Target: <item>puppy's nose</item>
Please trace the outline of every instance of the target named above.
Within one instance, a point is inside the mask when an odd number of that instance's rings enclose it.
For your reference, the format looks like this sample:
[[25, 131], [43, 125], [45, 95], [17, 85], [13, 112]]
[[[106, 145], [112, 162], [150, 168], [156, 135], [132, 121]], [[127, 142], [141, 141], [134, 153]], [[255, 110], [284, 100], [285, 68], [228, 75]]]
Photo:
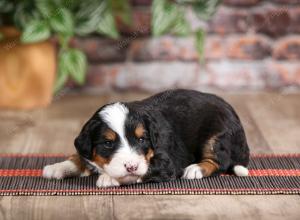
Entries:
[[131, 173], [137, 170], [138, 169], [138, 165], [137, 164], [125, 163], [124, 166], [126, 168], [127, 172]]

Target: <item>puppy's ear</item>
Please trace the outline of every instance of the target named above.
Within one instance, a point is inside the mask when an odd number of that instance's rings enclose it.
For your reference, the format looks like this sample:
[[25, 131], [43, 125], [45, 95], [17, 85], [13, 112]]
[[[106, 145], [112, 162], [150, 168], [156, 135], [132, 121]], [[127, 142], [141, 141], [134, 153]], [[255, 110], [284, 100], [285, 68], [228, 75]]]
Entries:
[[174, 141], [173, 129], [171, 129], [170, 125], [163, 117], [160, 113], [156, 112], [152, 112], [151, 114], [146, 115], [145, 119], [145, 123], [150, 137], [151, 143], [154, 149], [158, 148], [162, 149], [163, 148], [168, 148]]
[[80, 133], [76, 139], [75, 138], [74, 144], [78, 153], [83, 157], [89, 159], [93, 158], [92, 157], [92, 147], [91, 138], [94, 133], [96, 128], [100, 126], [101, 122], [98, 120], [92, 118], [88, 121], [86, 123], [83, 127]]
[[[151, 160], [150, 168], [150, 172], [148, 175], [149, 179], [154, 178], [156, 182], [160, 179], [167, 179], [167, 175], [169, 179], [181, 176], [183, 168], [184, 168], [190, 164], [188, 163], [192, 160], [191, 155], [187, 150], [183, 142], [177, 136], [174, 129], [161, 113], [153, 111], [151, 113], [146, 115], [145, 119], [144, 119], [147, 127], [151, 142], [154, 152], [154, 156]], [[161, 168], [164, 167], [164, 169]]]

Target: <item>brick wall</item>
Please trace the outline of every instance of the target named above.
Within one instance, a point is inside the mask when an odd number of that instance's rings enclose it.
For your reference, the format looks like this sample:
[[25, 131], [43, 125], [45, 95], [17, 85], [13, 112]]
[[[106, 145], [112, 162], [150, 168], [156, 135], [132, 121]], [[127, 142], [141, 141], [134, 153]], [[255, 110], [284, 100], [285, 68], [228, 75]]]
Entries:
[[102, 38], [95, 36], [83, 39], [75, 39], [73, 44], [86, 51], [90, 64], [85, 89], [98, 91], [112, 89], [140, 89], [154, 92], [169, 88], [181, 87], [197, 89], [210, 88], [215, 88], [227, 90], [281, 90], [289, 88], [300, 89], [300, 0], [224, 0], [218, 11], [210, 22], [206, 23], [200, 22], [188, 13], [187, 15], [193, 27], [202, 26], [207, 30], [207, 37], [205, 47], [205, 60], [201, 65], [198, 61], [198, 55], [195, 49], [193, 37], [182, 38], [171, 36], [165, 36], [158, 38], [150, 38], [150, 16], [149, 0], [133, 0], [134, 10], [134, 22], [133, 27], [127, 27], [120, 25], [123, 35], [122, 39], [116, 41]]

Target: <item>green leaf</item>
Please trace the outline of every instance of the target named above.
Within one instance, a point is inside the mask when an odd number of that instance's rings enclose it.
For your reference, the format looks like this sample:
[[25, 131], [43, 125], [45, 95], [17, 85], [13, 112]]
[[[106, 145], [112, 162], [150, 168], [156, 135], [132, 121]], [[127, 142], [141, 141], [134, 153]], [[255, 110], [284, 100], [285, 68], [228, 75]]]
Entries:
[[49, 0], [35, 0], [35, 4], [38, 10], [44, 18], [48, 18], [55, 13], [56, 8], [57, 9], [53, 1]]
[[178, 10], [177, 5], [166, 0], [153, 0], [152, 7], [152, 20], [151, 24], [152, 28], [152, 32], [154, 36], [159, 36], [168, 32], [171, 30], [175, 20], [178, 14]]
[[186, 36], [191, 33], [191, 28], [185, 17], [185, 11], [183, 7], [179, 6], [179, 5], [167, 0], [155, 0], [153, 1], [152, 10], [152, 32], [154, 36], [159, 36], [163, 34], [170, 33], [182, 36]]
[[73, 49], [70, 53], [70, 60], [72, 64], [72, 67], [69, 67], [70, 74], [75, 81], [81, 85], [85, 82], [85, 77], [87, 66], [87, 60], [85, 54], [79, 50]]
[[87, 0], [87, 2], [85, 1], [81, 3], [78, 11], [75, 15], [76, 22], [76, 26], [75, 33], [79, 35], [84, 36], [91, 33], [96, 31], [98, 25], [102, 18], [102, 14], [106, 7], [106, 1], [103, 1], [99, 3], [94, 1], [95, 0]]
[[12, 2], [4, 0], [0, 0], [0, 12], [3, 13], [7, 13], [13, 10], [14, 6]]
[[131, 7], [129, 1], [119, 0], [110, 0], [111, 8], [112, 6], [112, 11], [115, 17], [120, 17], [124, 24], [129, 25], [132, 23], [132, 18], [131, 13], [132, 15]]
[[[58, 1], [59, 5], [60, 5], [65, 8], [67, 8], [73, 12], [78, 9], [78, 8], [82, 2], [85, 2], [87, 5], [88, 1], [87, 0], [83, 1], [75, 0], [60, 0]], [[96, 2], [99, 4], [99, 3], [97, 0]], [[52, 1], [54, 0], [49, 0]]]
[[185, 18], [184, 12], [182, 10], [180, 14], [179, 12], [176, 19], [176, 21], [173, 28], [172, 27], [172, 32], [177, 35], [184, 36], [186, 36], [190, 34], [191, 32], [191, 27], [190, 25]]
[[102, 14], [102, 18], [100, 21], [97, 26], [97, 32], [98, 32], [107, 36], [115, 39], [119, 37], [119, 34], [116, 27], [115, 20], [112, 13], [111, 9], [107, 7], [105, 11], [104, 10]]
[[22, 34], [21, 39], [22, 42], [26, 43], [30, 43], [39, 42], [45, 40], [49, 38], [51, 33], [47, 23], [44, 21], [37, 21], [35, 20], [27, 24]]
[[215, 13], [218, 6], [221, 2], [221, 0], [208, 0], [210, 1], [204, 0], [200, 0], [196, 3], [192, 4], [193, 9], [197, 16], [202, 19], [206, 20], [210, 19], [213, 14]]
[[64, 50], [68, 48], [71, 37], [72, 36], [62, 34], [58, 34], [57, 36], [59, 41], [60, 48]]
[[96, 15], [99, 15], [96, 17], [101, 17], [100, 15], [102, 11], [104, 11], [107, 5], [107, 1], [102, 1], [88, 0], [84, 0], [86, 1], [81, 1], [78, 7], [78, 11], [76, 13], [75, 17], [79, 19], [85, 19], [90, 18]]
[[53, 30], [56, 32], [62, 33], [68, 35], [72, 35], [74, 30], [74, 23], [73, 18], [71, 13], [68, 9], [64, 8], [60, 8], [60, 9], [56, 11], [53, 15], [51, 15], [49, 22]]
[[30, 1], [22, 1], [16, 5], [16, 8], [13, 16], [14, 22], [17, 27], [21, 29], [25, 29], [33, 20], [40, 21], [40, 13], [36, 10], [32, 10], [32, 4], [30, 4]]
[[60, 59], [61, 65], [65, 70], [78, 84], [82, 85], [85, 81], [85, 75], [87, 67], [87, 61], [86, 57], [84, 53], [77, 49], [69, 49], [61, 53]]
[[203, 57], [204, 53], [204, 47], [205, 37], [205, 33], [202, 29], [198, 29], [195, 33], [195, 38], [196, 48], [199, 54], [199, 60], [201, 61]]
[[68, 77], [68, 74], [66, 69], [64, 65], [61, 65], [61, 63], [59, 60], [58, 72], [56, 80], [54, 86], [54, 93], [56, 93], [62, 89], [66, 82]]

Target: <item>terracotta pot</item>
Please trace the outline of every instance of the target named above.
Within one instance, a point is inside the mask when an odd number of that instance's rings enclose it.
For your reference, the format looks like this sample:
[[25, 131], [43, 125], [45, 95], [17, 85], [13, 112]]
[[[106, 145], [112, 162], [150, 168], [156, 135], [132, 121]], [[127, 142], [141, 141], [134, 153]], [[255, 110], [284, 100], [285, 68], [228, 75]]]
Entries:
[[6, 28], [5, 30], [0, 30], [5, 35], [5, 41], [0, 42], [0, 107], [5, 108], [30, 109], [47, 106], [51, 101], [53, 93], [53, 88], [56, 72], [56, 52], [55, 45], [50, 42], [44, 42], [32, 44], [20, 44], [18, 37], [18, 32]]

